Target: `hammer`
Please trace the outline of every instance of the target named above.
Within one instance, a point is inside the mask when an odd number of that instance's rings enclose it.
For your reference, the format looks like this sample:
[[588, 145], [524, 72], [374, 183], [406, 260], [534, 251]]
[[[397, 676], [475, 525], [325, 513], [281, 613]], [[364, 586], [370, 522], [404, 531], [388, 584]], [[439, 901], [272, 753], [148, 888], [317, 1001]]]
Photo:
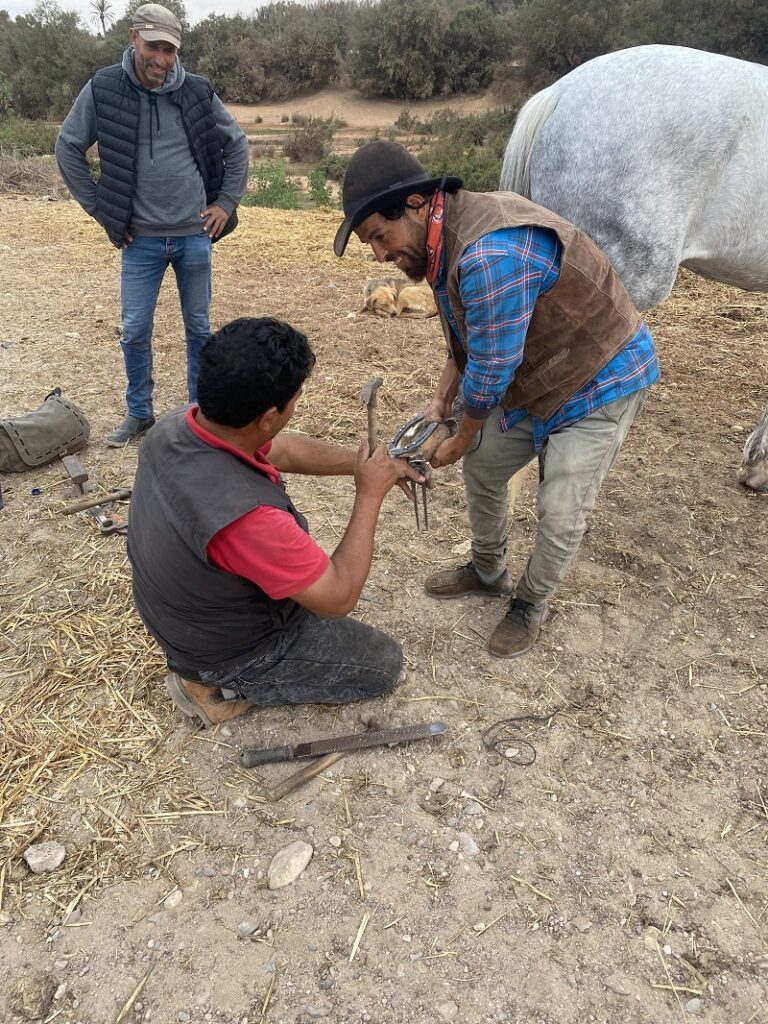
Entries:
[[371, 457], [377, 446], [378, 438], [377, 395], [377, 391], [383, 382], [383, 378], [379, 377], [375, 377], [365, 384], [361, 391], [360, 399], [362, 404], [367, 407], [368, 429], [369, 457]]

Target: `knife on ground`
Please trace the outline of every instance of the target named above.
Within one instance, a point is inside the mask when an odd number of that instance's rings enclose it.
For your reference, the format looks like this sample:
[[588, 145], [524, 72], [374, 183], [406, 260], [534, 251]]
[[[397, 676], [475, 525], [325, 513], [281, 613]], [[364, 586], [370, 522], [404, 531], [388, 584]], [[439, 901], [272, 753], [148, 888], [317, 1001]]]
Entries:
[[318, 740], [293, 746], [287, 745], [269, 748], [244, 748], [238, 758], [242, 767], [249, 768], [268, 763], [292, 761], [296, 759], [321, 756], [331, 752], [352, 751], [377, 746], [386, 746], [440, 736], [447, 732], [448, 724], [441, 722], [430, 722], [405, 727], [377, 730], [369, 730], [357, 734]]

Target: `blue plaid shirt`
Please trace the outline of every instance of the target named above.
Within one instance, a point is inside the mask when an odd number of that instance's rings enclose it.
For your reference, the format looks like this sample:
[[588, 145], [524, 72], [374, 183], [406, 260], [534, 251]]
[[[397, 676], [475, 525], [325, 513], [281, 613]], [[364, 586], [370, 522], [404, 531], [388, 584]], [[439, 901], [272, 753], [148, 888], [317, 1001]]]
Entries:
[[[550, 290], [559, 277], [562, 247], [555, 233], [539, 227], [520, 227], [495, 231], [485, 235], [466, 249], [459, 262], [460, 292], [466, 313], [467, 363], [462, 382], [463, 396], [468, 414], [477, 419], [485, 419], [500, 402], [522, 360], [526, 333], [538, 296]], [[586, 417], [602, 406], [649, 386], [660, 377], [655, 345], [649, 329], [644, 322], [636, 334], [614, 358], [546, 421], [533, 416], [534, 440], [537, 452], [543, 448], [550, 433]], [[459, 335], [448, 301], [444, 260], [433, 291], [458, 339]], [[501, 430], [507, 430], [530, 414], [524, 409], [512, 409], [502, 413]]]

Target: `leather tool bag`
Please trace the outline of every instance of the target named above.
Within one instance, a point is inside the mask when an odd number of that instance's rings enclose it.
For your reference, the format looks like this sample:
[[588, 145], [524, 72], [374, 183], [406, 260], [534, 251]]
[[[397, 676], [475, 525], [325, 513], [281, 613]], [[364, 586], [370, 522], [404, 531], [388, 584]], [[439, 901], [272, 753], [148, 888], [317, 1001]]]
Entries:
[[28, 414], [0, 421], [0, 472], [21, 472], [47, 463], [60, 456], [77, 452], [86, 445], [90, 431], [90, 426], [83, 412], [72, 402], [61, 395], [61, 390], [56, 387], [36, 410]]

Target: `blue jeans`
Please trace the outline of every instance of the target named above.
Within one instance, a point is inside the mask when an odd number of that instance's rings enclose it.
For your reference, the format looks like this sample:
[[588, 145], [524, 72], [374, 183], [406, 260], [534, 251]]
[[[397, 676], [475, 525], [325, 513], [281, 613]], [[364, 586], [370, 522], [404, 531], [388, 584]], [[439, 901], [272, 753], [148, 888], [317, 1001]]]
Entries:
[[155, 309], [162, 280], [169, 263], [175, 272], [186, 336], [187, 352], [187, 377], [189, 401], [195, 402], [200, 352], [210, 333], [209, 312], [211, 297], [211, 241], [206, 235], [158, 237], [137, 236], [122, 252], [121, 287], [122, 346], [127, 378], [126, 396], [128, 415], [144, 420], [153, 414], [152, 337]]

